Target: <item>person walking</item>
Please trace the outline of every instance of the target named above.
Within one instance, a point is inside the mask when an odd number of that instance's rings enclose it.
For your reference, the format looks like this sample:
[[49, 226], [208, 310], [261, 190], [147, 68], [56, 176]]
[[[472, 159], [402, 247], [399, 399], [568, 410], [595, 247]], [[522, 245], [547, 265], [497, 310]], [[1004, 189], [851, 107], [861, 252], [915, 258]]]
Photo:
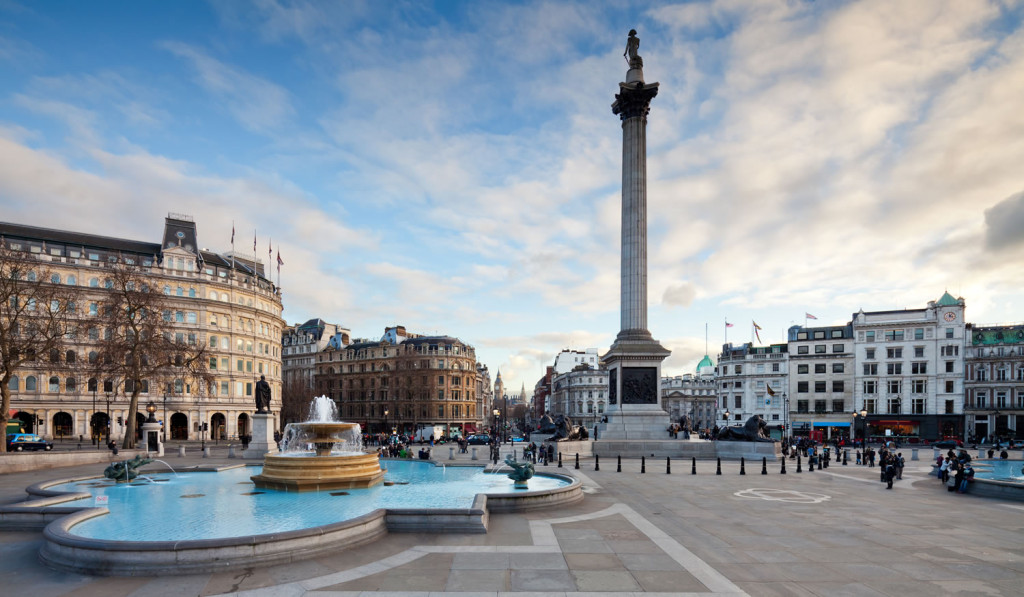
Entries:
[[902, 453], [898, 453], [896, 457], [896, 469], [897, 479], [901, 481], [903, 472], [905, 465], [905, 461]]

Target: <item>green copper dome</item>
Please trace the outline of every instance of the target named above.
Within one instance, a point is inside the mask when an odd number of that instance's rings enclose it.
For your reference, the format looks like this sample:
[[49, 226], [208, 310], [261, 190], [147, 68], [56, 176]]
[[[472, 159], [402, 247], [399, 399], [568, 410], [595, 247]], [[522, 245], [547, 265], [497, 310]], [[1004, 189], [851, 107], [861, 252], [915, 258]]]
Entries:
[[957, 300], [951, 295], [946, 291], [938, 301], [937, 304], [939, 306], [955, 306], [959, 304]]
[[698, 364], [696, 368], [697, 373], [700, 374], [705, 367], [709, 368], [713, 371], [715, 367], [713, 362], [708, 355], [705, 355], [701, 361]]

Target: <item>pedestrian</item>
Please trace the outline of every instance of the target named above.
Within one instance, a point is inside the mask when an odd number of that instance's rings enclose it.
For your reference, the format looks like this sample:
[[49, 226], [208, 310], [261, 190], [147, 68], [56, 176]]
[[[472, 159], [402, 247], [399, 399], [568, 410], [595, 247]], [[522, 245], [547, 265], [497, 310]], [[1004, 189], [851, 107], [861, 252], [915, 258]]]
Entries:
[[903, 470], [905, 465], [905, 461], [902, 453], [898, 453], [896, 459], [896, 465], [897, 479], [902, 479]]
[[963, 468], [963, 477], [958, 487], [958, 493], [966, 493], [969, 483], [973, 481], [975, 473], [973, 467], [972, 468], [969, 462]]
[[948, 456], [941, 462], [940, 468], [940, 472], [939, 474], [940, 478], [944, 484], [948, 482], [949, 476], [949, 470], [951, 465], [951, 461]]
[[883, 457], [884, 467], [883, 466], [884, 474], [884, 480], [887, 485], [887, 489], [891, 490], [893, 486], [893, 481], [897, 474], [896, 459], [891, 456]]

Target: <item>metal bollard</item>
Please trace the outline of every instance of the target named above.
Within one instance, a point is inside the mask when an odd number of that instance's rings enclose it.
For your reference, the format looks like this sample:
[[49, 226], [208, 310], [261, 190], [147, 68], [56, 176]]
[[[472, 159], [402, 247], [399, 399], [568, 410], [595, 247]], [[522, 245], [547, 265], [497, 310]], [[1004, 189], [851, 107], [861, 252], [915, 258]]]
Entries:
[[579, 457], [578, 451], [575, 455], [575, 470], [580, 470]]
[[621, 455], [617, 456], [617, 468], [616, 472], [621, 472], [622, 468], [621, 467]]
[[666, 474], [671, 474], [671, 464], [670, 457], [666, 457]]
[[767, 469], [767, 464], [766, 457], [762, 457], [762, 469], [761, 473], [762, 475], [766, 475], [768, 474]]
[[560, 452], [558, 452], [558, 462], [557, 466], [558, 468], [562, 468], [563, 467], [562, 460], [562, 453]]
[[233, 444], [229, 444], [229, 448], [228, 459], [232, 459], [236, 458], [235, 446]]
[[599, 455], [596, 454], [594, 455], [595, 459], [595, 466], [594, 470], [597, 471], [601, 470], [600, 469], [599, 464]]
[[179, 445], [178, 450], [178, 457], [181, 458], [185, 457], [185, 451], [186, 453], [185, 445], [181, 444], [183, 445]]
[[781, 461], [781, 465], [780, 474], [783, 475], [787, 474], [786, 471], [786, 459], [782, 457]]
[[696, 458], [692, 456], [692, 463], [691, 472], [692, 476], [697, 474], [696, 463]]
[[720, 475], [722, 474], [721, 469], [721, 459], [720, 456], [717, 460], [716, 475]]
[[646, 457], [642, 456], [641, 467], [640, 473], [645, 475], [646, 469], [645, 462], [645, 458]]
[[471, 460], [478, 460], [477, 446], [476, 448], [475, 446], [471, 448]]
[[745, 470], [745, 458], [741, 456], [741, 466], [739, 474], [742, 475], [746, 475]]
[[800, 473], [802, 472], [801, 463], [801, 457], [798, 453], [797, 458], [797, 466], [796, 473]]

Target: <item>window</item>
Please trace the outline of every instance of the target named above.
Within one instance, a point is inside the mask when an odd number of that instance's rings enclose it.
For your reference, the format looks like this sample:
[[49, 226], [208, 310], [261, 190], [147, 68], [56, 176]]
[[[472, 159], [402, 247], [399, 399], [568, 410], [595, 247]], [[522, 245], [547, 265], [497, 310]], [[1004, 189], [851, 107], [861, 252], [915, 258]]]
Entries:
[[842, 381], [833, 381], [832, 384], [832, 391], [835, 392], [843, 392], [844, 390], [844, 382]]
[[899, 394], [902, 388], [902, 384], [901, 380], [887, 380], [887, 394]]
[[917, 358], [924, 358], [924, 347], [918, 346], [914, 348], [914, 357]]
[[742, 408], [742, 396], [738, 395], [737, 395], [735, 396], [734, 397], [734, 406], [737, 410], [738, 409]]
[[924, 339], [924, 328], [915, 328], [914, 331], [914, 339], [916, 340], [920, 340]]
[[958, 346], [954, 345], [949, 345], [940, 347], [940, 352], [941, 356], [958, 356]]
[[809, 412], [809, 400], [797, 400], [797, 412], [801, 414], [805, 414]]
[[805, 345], [803, 346], [798, 346], [797, 350], [798, 354], [809, 354], [809, 347]]
[[877, 412], [877, 403], [876, 399], [864, 399], [864, 408], [869, 414], [873, 414]]
[[815, 354], [825, 354], [826, 352], [826, 348], [828, 348], [824, 345], [815, 345]]
[[892, 398], [888, 400], [888, 412], [891, 414], [899, 414], [901, 411], [901, 401], [897, 398]]
[[873, 331], [867, 331], [866, 334], [866, 341], [869, 342], [874, 342], [875, 340], [875, 331], [871, 330]]
[[976, 396], [977, 402], [977, 408], [987, 408], [987, 392], [983, 391], [978, 391]]
[[845, 412], [845, 405], [844, 401], [840, 399], [832, 400], [832, 412]]
[[886, 341], [904, 341], [904, 330], [889, 330], [885, 331], [885, 337]]
[[865, 358], [871, 360], [871, 359], [875, 359], [875, 349], [873, 348], [868, 348], [865, 352]]
[[832, 330], [830, 336], [832, 338], [842, 338], [843, 336], [843, 331], [841, 330]]
[[945, 403], [945, 414], [954, 414], [954, 401], [952, 400], [946, 400]]
[[955, 391], [955, 381], [951, 380], [947, 380], [946, 382], [945, 380], [945, 393], [954, 393]]
[[927, 380], [920, 379], [916, 379], [912, 381], [912, 392], [919, 394], [923, 393], [927, 393]]
[[902, 363], [887, 363], [887, 373], [890, 375], [902, 375]]
[[60, 284], [61, 280], [61, 278], [59, 274], [52, 274], [50, 280], [51, 283], [56, 284]]
[[808, 338], [808, 333], [806, 332], [798, 332], [797, 336], [797, 340], [807, 340]]
[[863, 366], [863, 375], [878, 375], [878, 363], [864, 363]]
[[950, 339], [954, 338], [954, 328], [946, 328], [945, 333], [945, 338]]
[[844, 371], [844, 363], [833, 363], [832, 368], [832, 372], [835, 373], [843, 373]]
[[820, 414], [826, 412], [826, 400], [815, 400], [815, 412]]
[[817, 374], [822, 374], [827, 372], [827, 365], [823, 363], [816, 363], [815, 366], [814, 372]]
[[814, 339], [824, 339], [825, 337], [825, 332], [820, 330], [819, 331], [815, 331], [813, 335]]
[[815, 393], [823, 393], [827, 391], [827, 382], [823, 381], [815, 381]]
[[948, 373], [953, 373], [954, 371], [954, 362], [952, 361], [946, 361], [945, 364], [945, 371]]
[[28, 376], [26, 379], [26, 391], [37, 391], [37, 381], [35, 376]]
[[866, 394], [873, 394], [877, 393], [877, 382], [874, 380], [865, 380], [863, 383], [863, 392]]
[[833, 353], [843, 353], [845, 350], [845, 345], [843, 344], [834, 344], [833, 347]]
[[60, 384], [59, 379], [55, 376], [49, 377], [49, 392], [60, 392]]
[[800, 374], [805, 374], [809, 373], [809, 365], [805, 364], [801, 364], [797, 366], [797, 373]]
[[912, 414], [925, 414], [925, 399], [921, 398], [916, 398], [912, 400]]
[[927, 374], [927, 362], [915, 362], [911, 364], [912, 366], [911, 373], [915, 375], [920, 375]]
[[897, 359], [902, 358], [902, 348], [888, 348], [887, 351], [887, 358], [892, 359]]
[[987, 373], [987, 369], [984, 367], [979, 367], [976, 372], [976, 381], [987, 381], [988, 376]]
[[742, 365], [735, 365], [734, 368], [736, 374], [741, 374], [742, 372]]

